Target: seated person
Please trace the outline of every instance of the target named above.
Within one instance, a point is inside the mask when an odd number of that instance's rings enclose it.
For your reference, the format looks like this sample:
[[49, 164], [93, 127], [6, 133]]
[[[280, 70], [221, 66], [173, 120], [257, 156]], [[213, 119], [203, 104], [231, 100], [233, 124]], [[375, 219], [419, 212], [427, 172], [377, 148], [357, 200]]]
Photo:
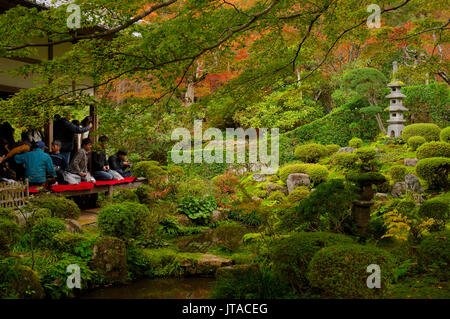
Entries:
[[99, 139], [99, 148], [92, 156], [92, 165], [93, 175], [97, 180], [104, 181], [109, 181], [115, 179], [115, 171], [111, 170], [108, 163], [105, 151], [105, 145], [108, 140], [107, 136], [101, 136]]
[[33, 144], [32, 151], [20, 154], [14, 156], [14, 161], [18, 164], [25, 164], [25, 175], [28, 179], [31, 186], [44, 184], [47, 180], [47, 174], [54, 179], [56, 177], [56, 173], [51, 159], [49, 155], [44, 152], [45, 149], [48, 149], [44, 142], [40, 141]]
[[73, 159], [70, 164], [70, 170], [75, 174], [81, 176], [81, 180], [84, 181], [95, 182], [95, 180], [88, 171], [88, 159], [89, 161], [88, 155], [92, 148], [92, 141], [88, 138], [82, 140], [81, 147], [79, 151], [75, 155]]
[[64, 158], [61, 154], [60, 152], [61, 146], [61, 142], [58, 140], [56, 140], [52, 142], [52, 151], [50, 154], [56, 173], [57, 177], [57, 182], [60, 184], [67, 184], [64, 178], [64, 172], [68, 170], [65, 159]]
[[127, 162], [125, 160], [127, 154], [124, 150], [119, 150], [117, 153], [109, 157], [108, 162], [111, 169], [117, 172], [124, 177], [128, 177], [132, 176], [130, 171], [126, 171], [131, 165]]

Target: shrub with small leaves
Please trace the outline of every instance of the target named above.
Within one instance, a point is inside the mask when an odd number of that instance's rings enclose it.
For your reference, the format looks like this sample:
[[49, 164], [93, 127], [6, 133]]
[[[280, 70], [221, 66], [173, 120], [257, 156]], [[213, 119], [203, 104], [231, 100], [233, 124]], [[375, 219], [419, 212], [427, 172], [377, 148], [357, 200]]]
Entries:
[[310, 192], [308, 188], [304, 186], [298, 186], [288, 195], [287, 200], [291, 203], [296, 203], [300, 201], [301, 201], [309, 196]]
[[331, 155], [337, 152], [341, 147], [339, 145], [335, 144], [330, 144], [325, 146], [327, 148], [328, 154], [329, 155]]
[[390, 168], [390, 175], [392, 179], [394, 182], [398, 182], [403, 181], [406, 175], [406, 167], [402, 165], [395, 165]]
[[35, 198], [31, 202], [33, 206], [40, 208], [46, 208], [50, 210], [53, 218], [54, 217], [66, 219], [78, 219], [80, 215], [80, 210], [74, 201], [71, 200], [64, 197], [52, 195], [48, 195], [46, 196], [42, 196]]
[[408, 146], [414, 151], [416, 151], [418, 147], [419, 147], [426, 142], [425, 138], [424, 138], [421, 136], [413, 136], [409, 138], [407, 142]]
[[430, 142], [424, 144], [417, 149], [417, 158], [420, 159], [436, 157], [450, 157], [450, 144], [445, 142]]
[[436, 124], [428, 123], [415, 123], [417, 124], [412, 124], [405, 127], [402, 131], [402, 139], [407, 142], [411, 136], [421, 136], [426, 139], [426, 141], [430, 142], [431, 141], [438, 141], [440, 137], [440, 128]]
[[342, 153], [338, 153], [333, 156], [333, 163], [340, 167], [345, 169], [349, 169], [354, 168], [357, 160], [357, 155], [353, 153], [349, 153], [343, 152]]
[[450, 158], [440, 157], [433, 158], [426, 158], [419, 161], [416, 166], [416, 172], [418, 176], [426, 181], [428, 185], [429, 189], [437, 189], [446, 188], [448, 184], [448, 175], [450, 168]]
[[361, 148], [357, 149], [355, 153], [358, 158], [364, 163], [367, 163], [374, 160], [376, 156], [377, 152], [376, 152], [375, 148], [371, 147], [363, 147], [365, 148]]
[[[393, 278], [395, 267], [395, 262], [393, 256], [385, 250], [369, 246], [355, 245], [343, 245], [323, 248], [314, 255], [309, 265], [309, 279], [311, 286], [320, 290], [322, 297], [341, 298], [382, 298], [386, 296]], [[373, 289], [369, 289], [366, 282], [368, 276], [367, 267], [373, 264], [378, 265], [381, 269], [381, 288]]]
[[350, 148], [351, 147], [354, 148], [358, 148], [362, 147], [363, 143], [362, 139], [358, 138], [355, 137], [350, 140], [348, 144]]
[[311, 164], [305, 163], [303, 164], [290, 164], [285, 166], [279, 170], [279, 174], [281, 181], [285, 182], [290, 174], [297, 173], [303, 173], [308, 174], [310, 178], [312, 183], [316, 185], [321, 183], [327, 180], [329, 173], [328, 169], [324, 166], [319, 164]]
[[437, 197], [426, 201], [420, 206], [418, 213], [420, 217], [425, 218], [433, 218], [436, 225], [433, 225], [432, 229], [441, 230], [445, 228], [445, 223], [449, 220], [450, 214], [450, 207], [449, 203], [442, 198]]
[[64, 231], [65, 232], [60, 232], [54, 235], [52, 239], [52, 247], [56, 250], [60, 252], [64, 252], [72, 254], [75, 254], [75, 248], [84, 242], [89, 242], [89, 239], [85, 235], [77, 233], [72, 233]]
[[50, 217], [46, 217], [41, 220], [35, 225], [33, 227], [31, 232], [33, 241], [37, 246], [48, 248], [52, 246], [53, 240], [53, 236], [58, 233], [63, 232], [67, 229], [63, 221], [57, 218]]
[[158, 162], [154, 161], [141, 161], [134, 166], [132, 172], [133, 176], [138, 177], [145, 177], [149, 184], [159, 184], [167, 175], [167, 171], [160, 167]]
[[281, 202], [287, 197], [281, 191], [277, 190], [272, 192], [271, 192], [267, 199], [270, 201], [274, 201]]
[[325, 157], [328, 153], [328, 151], [326, 147], [320, 144], [312, 143], [311, 144], [301, 145], [296, 148], [294, 153], [295, 157], [306, 163], [316, 163], [320, 158]]
[[0, 217], [0, 255], [4, 254], [10, 251], [15, 244], [20, 240], [20, 234], [21, 234], [19, 226], [12, 220], [4, 217]]
[[441, 232], [433, 233], [423, 239], [419, 247], [418, 251], [419, 263], [424, 269], [433, 273], [439, 278], [444, 281], [450, 280], [450, 273], [448, 270], [450, 266], [450, 231], [446, 230]]
[[447, 127], [441, 130], [440, 136], [440, 140], [444, 142], [450, 143], [450, 126]]

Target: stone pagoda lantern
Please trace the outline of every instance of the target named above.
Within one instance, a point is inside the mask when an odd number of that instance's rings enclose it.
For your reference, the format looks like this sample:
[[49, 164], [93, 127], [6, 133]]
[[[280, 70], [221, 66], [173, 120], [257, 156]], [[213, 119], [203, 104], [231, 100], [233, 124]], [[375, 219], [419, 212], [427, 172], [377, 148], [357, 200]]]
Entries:
[[388, 135], [392, 137], [401, 137], [401, 133], [404, 128], [405, 127], [403, 123], [407, 121], [404, 118], [403, 112], [408, 111], [408, 109], [403, 106], [403, 99], [407, 97], [401, 93], [401, 87], [405, 85], [404, 83], [395, 79], [395, 74], [397, 70], [397, 62], [393, 62], [393, 69], [394, 77], [393, 81], [388, 84], [391, 90], [390, 94], [386, 96], [390, 102], [389, 109], [390, 117], [387, 121], [389, 124], [387, 131]]

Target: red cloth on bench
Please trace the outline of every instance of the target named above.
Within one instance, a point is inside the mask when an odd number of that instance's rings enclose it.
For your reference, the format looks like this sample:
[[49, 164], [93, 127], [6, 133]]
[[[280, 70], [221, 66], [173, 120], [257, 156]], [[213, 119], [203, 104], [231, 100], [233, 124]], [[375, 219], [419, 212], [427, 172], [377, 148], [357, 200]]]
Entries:
[[126, 177], [122, 180], [118, 180], [104, 181], [96, 181], [95, 184], [96, 186], [113, 185], [127, 183], [133, 182], [136, 178], [137, 177]]
[[76, 185], [59, 185], [53, 186], [51, 187], [51, 191], [56, 192], [73, 191], [82, 190], [87, 190], [92, 189], [94, 188], [94, 184], [90, 182], [81, 182], [80, 184]]
[[29, 193], [39, 193], [39, 189], [38, 191], [37, 186], [30, 186], [29, 189]]

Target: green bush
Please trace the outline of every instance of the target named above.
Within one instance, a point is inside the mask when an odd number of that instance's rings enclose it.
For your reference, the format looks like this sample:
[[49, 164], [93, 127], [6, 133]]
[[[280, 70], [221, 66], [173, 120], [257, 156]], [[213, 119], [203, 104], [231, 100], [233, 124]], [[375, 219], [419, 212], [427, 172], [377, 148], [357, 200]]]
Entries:
[[217, 239], [217, 243], [229, 251], [232, 252], [236, 251], [242, 243], [242, 238], [247, 231], [246, 227], [236, 222], [225, 222], [215, 228], [213, 233], [215, 238]]
[[149, 185], [140, 185], [136, 190], [135, 192], [139, 202], [142, 204], [150, 205], [154, 203], [157, 199], [158, 198], [154, 195], [155, 193], [155, 188]]
[[355, 167], [356, 162], [357, 158], [356, 154], [352, 153], [341, 152], [343, 153], [338, 153], [333, 156], [333, 163], [334, 163], [338, 166], [346, 169], [350, 169], [354, 167]]
[[54, 235], [61, 232], [64, 232], [66, 229], [64, 222], [57, 218], [51, 217], [46, 217], [41, 220], [35, 225], [33, 226], [32, 231], [32, 238], [34, 243], [38, 246], [46, 248], [50, 248], [53, 242], [52, 241]]
[[40, 299], [44, 298], [44, 291], [39, 279], [38, 274], [28, 267], [21, 264], [17, 258], [0, 258], [0, 299]]
[[420, 217], [425, 218], [433, 218], [436, 223], [436, 227], [432, 227], [435, 229], [443, 229], [450, 216], [450, 205], [445, 199], [437, 197], [426, 201], [420, 206], [418, 213]]
[[263, 266], [259, 267], [255, 265], [247, 266], [244, 265], [233, 268], [225, 267], [217, 271], [217, 275], [216, 288], [212, 298], [221, 299], [266, 299], [289, 298], [293, 298], [293, 292], [287, 282], [281, 281], [277, 275], [269, 268]]
[[341, 244], [349, 244], [354, 243], [352, 239], [344, 235], [324, 232], [302, 232], [295, 233], [287, 237], [282, 237], [271, 244], [269, 251], [270, 258], [273, 264], [274, 271], [282, 278], [286, 280], [299, 291], [308, 284], [307, 276], [308, 266], [315, 253], [324, 247]]
[[406, 143], [410, 137], [416, 136], [420, 136], [424, 138], [428, 142], [434, 141], [438, 141], [440, 137], [440, 128], [436, 124], [426, 123], [415, 123], [417, 124], [412, 124], [405, 127], [402, 131], [402, 138]]
[[89, 239], [84, 235], [77, 233], [72, 233], [63, 231], [65, 232], [60, 232], [54, 235], [52, 239], [52, 247], [56, 250], [60, 252], [64, 252], [72, 254], [76, 254], [75, 249], [77, 247], [81, 244], [85, 242], [89, 242]]
[[190, 196], [183, 198], [179, 205], [179, 211], [185, 214], [192, 220], [197, 222], [201, 224], [207, 224], [210, 216], [213, 211], [217, 208], [217, 201], [212, 196], [202, 197], [197, 197]]
[[355, 154], [363, 163], [367, 163], [374, 160], [376, 156], [377, 152], [374, 147], [364, 147], [356, 150]]
[[71, 200], [64, 197], [52, 195], [42, 196], [32, 199], [32, 205], [36, 207], [49, 209], [51, 211], [52, 217], [55, 217], [65, 219], [78, 219], [80, 215], [80, 210], [74, 201]]
[[287, 200], [292, 203], [296, 203], [301, 201], [309, 196], [310, 192], [308, 188], [309, 187], [302, 186], [298, 186], [288, 195]]
[[279, 202], [283, 201], [286, 197], [284, 193], [278, 190], [271, 192], [267, 199], [271, 201], [275, 201]]
[[408, 139], [407, 143], [413, 151], [416, 151], [418, 147], [419, 147], [426, 142], [425, 138], [424, 138], [421, 136], [413, 136]]
[[395, 165], [390, 168], [390, 176], [391, 176], [393, 181], [395, 182], [399, 182], [404, 180], [407, 171], [405, 166], [401, 165]]
[[437, 189], [446, 188], [448, 184], [448, 175], [450, 168], [450, 159], [442, 157], [438, 157], [434, 158], [429, 158], [423, 159], [418, 162], [416, 166], [416, 172], [419, 177], [427, 181], [429, 189]]
[[133, 176], [138, 177], [145, 177], [148, 181], [150, 183], [158, 183], [165, 177], [163, 176], [167, 176], [167, 172], [161, 167], [160, 167], [158, 162], [154, 161], [141, 161], [134, 165], [132, 172]]
[[443, 143], [444, 142], [450, 143], [450, 126], [447, 127], [441, 130], [440, 135], [440, 139]]
[[135, 190], [131, 189], [119, 189], [114, 195], [114, 202], [126, 202], [124, 201], [131, 202], [139, 202], [139, 198]]
[[328, 153], [328, 151], [326, 147], [320, 144], [312, 143], [311, 144], [301, 145], [296, 148], [294, 153], [295, 157], [306, 163], [316, 163], [320, 158], [325, 157]]
[[358, 148], [362, 147], [363, 143], [362, 139], [358, 138], [355, 137], [350, 140], [348, 144], [350, 148], [351, 147], [354, 148]]
[[331, 155], [337, 152], [341, 148], [340, 145], [334, 144], [330, 144], [325, 146], [327, 150], [329, 156], [330, 155]]
[[433, 272], [437, 277], [444, 281], [450, 280], [449, 272], [448, 270], [450, 266], [450, 230], [440, 232], [431, 234], [423, 239], [418, 250], [419, 263], [425, 270]]
[[14, 220], [15, 216], [14, 210], [6, 208], [0, 208], [0, 218], [4, 218]]
[[12, 248], [20, 239], [20, 234], [21, 234], [19, 226], [12, 220], [4, 217], [0, 217], [0, 255], [8, 253]]
[[99, 212], [98, 219], [98, 226], [102, 236], [112, 236], [123, 240], [126, 242], [132, 239], [139, 241], [145, 241], [153, 238], [157, 231], [158, 227], [158, 223], [145, 205], [131, 202], [123, 202], [125, 203], [111, 205], [104, 208]]
[[417, 158], [420, 159], [436, 157], [450, 157], [450, 144], [445, 142], [430, 142], [424, 144], [417, 149]]
[[176, 180], [181, 178], [184, 176], [185, 172], [183, 168], [183, 167], [176, 165], [171, 165], [167, 167], [167, 172], [170, 180], [171, 179], [176, 179]]
[[350, 218], [349, 210], [353, 200], [357, 197], [356, 190], [353, 186], [342, 179], [334, 179], [321, 184], [307, 198], [302, 201], [292, 210], [287, 211], [281, 218], [280, 228], [288, 230], [294, 230], [301, 226], [307, 229], [315, 229], [335, 231], [341, 231], [345, 220]]
[[[394, 259], [387, 251], [374, 247], [358, 245], [341, 245], [343, 246], [326, 247], [316, 253], [312, 259], [309, 266], [309, 279], [311, 286], [320, 290], [322, 297], [341, 298], [362, 298], [366, 299], [371, 298], [381, 298], [385, 297], [393, 278], [395, 264]], [[380, 265], [381, 273], [381, 288], [368, 289], [366, 282], [368, 277], [367, 267], [372, 264]]]

